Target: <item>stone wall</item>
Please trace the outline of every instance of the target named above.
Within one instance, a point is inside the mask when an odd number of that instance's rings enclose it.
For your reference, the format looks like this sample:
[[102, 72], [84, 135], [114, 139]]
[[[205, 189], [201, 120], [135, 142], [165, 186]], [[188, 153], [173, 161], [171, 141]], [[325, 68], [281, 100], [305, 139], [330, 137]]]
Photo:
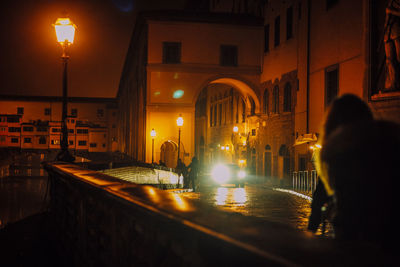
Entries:
[[327, 264], [336, 265], [358, 263], [361, 258], [365, 260], [364, 249], [353, 248], [349, 244], [341, 246], [329, 240], [317, 238], [280, 224], [238, 214], [222, 211], [210, 206], [205, 206], [198, 202], [186, 199], [177, 194], [159, 190], [153, 187], [133, 184], [96, 172], [65, 163], [46, 163], [45, 167], [51, 180], [51, 203], [50, 212], [56, 230], [55, 237], [58, 242], [57, 250], [66, 266], [242, 266], [257, 266], [278, 265], [282, 266], [305, 265], [323, 266]]

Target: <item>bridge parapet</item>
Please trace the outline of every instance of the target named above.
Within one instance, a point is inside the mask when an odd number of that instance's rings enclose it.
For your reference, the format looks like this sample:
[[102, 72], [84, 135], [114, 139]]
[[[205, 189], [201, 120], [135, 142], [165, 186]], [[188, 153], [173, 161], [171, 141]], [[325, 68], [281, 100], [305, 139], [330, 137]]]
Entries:
[[368, 256], [376, 257], [376, 253], [368, 254], [370, 247], [362, 246], [352, 246], [348, 244], [344, 247], [334, 241], [319, 238], [284, 225], [220, 210], [193, 200], [186, 199], [177, 194], [159, 190], [154, 187], [134, 184], [97, 172], [66, 163], [45, 163], [51, 182], [51, 204], [50, 211], [57, 230], [55, 234], [59, 244], [58, 249], [63, 257], [63, 261], [73, 266], [171, 266], [255, 266], [278, 265], [282, 266], [311, 265], [315, 266], [372, 263]]

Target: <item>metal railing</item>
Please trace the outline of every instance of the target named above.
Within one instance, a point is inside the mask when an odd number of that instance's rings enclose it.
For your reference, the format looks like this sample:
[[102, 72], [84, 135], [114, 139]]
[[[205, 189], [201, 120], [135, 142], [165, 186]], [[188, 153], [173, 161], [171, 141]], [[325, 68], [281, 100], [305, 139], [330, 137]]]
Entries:
[[311, 170], [311, 172], [307, 171], [303, 171], [295, 172], [292, 173], [292, 186], [294, 191], [305, 192], [303, 193], [311, 194], [315, 191], [318, 180], [318, 178], [316, 170]]

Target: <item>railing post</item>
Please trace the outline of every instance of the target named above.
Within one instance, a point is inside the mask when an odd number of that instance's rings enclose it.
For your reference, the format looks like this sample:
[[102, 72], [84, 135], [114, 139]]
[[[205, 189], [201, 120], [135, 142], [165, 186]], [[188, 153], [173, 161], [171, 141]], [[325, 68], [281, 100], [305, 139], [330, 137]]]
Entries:
[[308, 190], [308, 171], [304, 171], [305, 181], [304, 192], [307, 192]]

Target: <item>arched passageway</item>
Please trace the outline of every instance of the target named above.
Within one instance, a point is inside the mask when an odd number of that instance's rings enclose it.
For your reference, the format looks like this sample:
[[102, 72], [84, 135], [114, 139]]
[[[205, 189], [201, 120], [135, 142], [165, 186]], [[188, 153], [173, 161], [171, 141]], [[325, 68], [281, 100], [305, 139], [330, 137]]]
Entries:
[[166, 164], [164, 165], [170, 168], [174, 168], [176, 166], [177, 160], [177, 146], [174, 142], [170, 141], [165, 141], [161, 146], [160, 159], [161, 163]]

